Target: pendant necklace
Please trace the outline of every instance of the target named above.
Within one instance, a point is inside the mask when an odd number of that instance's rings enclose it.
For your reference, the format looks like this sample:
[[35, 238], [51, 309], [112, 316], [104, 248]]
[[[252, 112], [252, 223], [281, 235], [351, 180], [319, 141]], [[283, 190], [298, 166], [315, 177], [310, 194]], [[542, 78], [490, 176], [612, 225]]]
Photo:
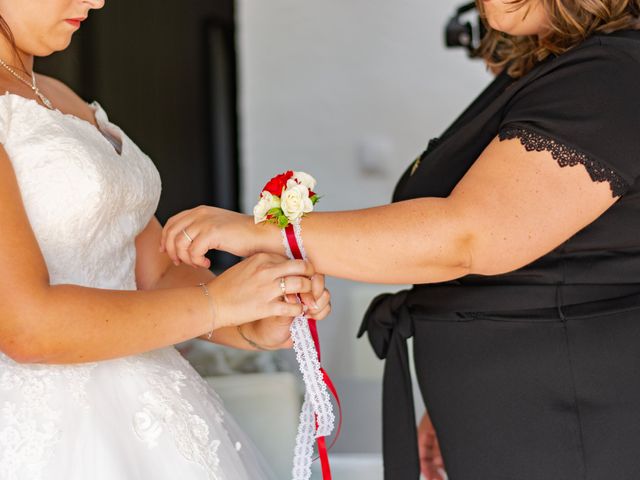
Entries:
[[23, 83], [30, 87], [38, 98], [42, 103], [46, 107], [51, 110], [55, 110], [50, 100], [43, 94], [41, 92], [37, 86], [36, 81], [35, 75], [32, 71], [31, 76], [31, 82], [24, 78], [5, 62], [0, 58], [0, 65], [10, 72], [11, 74]]

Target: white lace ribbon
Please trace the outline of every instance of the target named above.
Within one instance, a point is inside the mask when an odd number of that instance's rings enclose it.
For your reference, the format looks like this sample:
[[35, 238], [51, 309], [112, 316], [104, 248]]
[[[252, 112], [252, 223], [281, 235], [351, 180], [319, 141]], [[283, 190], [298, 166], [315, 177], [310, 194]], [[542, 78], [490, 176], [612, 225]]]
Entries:
[[296, 443], [294, 451], [294, 455], [292, 475], [293, 480], [305, 480], [311, 478], [311, 468], [315, 438], [315, 425], [313, 408], [306, 395], [300, 415], [300, 421], [296, 438]]
[[[294, 320], [291, 326], [291, 334], [298, 364], [305, 384], [305, 394], [296, 441], [292, 474], [293, 480], [308, 480], [311, 476], [311, 467], [315, 438], [330, 436], [334, 429], [335, 417], [329, 393], [322, 374], [317, 352], [306, 316], [302, 315]], [[300, 223], [295, 223], [294, 231], [298, 247], [304, 259], [306, 259], [306, 254], [302, 241]], [[286, 231], [282, 229], [283, 242], [288, 258], [294, 259], [287, 237]]]

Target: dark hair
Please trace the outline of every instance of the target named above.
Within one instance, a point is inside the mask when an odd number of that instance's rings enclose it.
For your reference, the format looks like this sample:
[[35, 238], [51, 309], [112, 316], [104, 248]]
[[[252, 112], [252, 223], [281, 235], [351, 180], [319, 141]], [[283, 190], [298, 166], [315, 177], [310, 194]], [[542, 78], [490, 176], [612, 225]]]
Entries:
[[[484, 18], [488, 31], [484, 38], [478, 52], [491, 68], [499, 70], [507, 68], [510, 75], [517, 78], [527, 73], [537, 63], [552, 54], [559, 55], [576, 46], [593, 34], [606, 33], [627, 29], [640, 29], [640, 0], [540, 0], [550, 20], [550, 31], [543, 36], [511, 36], [491, 28]], [[532, 0], [511, 0], [510, 4], [516, 9], [529, 7]], [[478, 9], [484, 17], [483, 1], [477, 0]]]
[[12, 32], [9, 26], [1, 14], [0, 16], [0, 32], [6, 39], [10, 44], [20, 63], [23, 70], [26, 70], [26, 68], [22, 61], [22, 59], [20, 55]]

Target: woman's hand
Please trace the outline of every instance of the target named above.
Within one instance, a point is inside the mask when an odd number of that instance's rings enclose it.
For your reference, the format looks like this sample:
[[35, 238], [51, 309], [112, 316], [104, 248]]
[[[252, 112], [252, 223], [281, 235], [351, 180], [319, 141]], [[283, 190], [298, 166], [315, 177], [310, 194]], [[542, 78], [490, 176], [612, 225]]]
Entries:
[[427, 413], [425, 413], [418, 427], [418, 440], [420, 464], [422, 474], [426, 480], [447, 480], [447, 476], [444, 469], [444, 464], [435, 430]]
[[[294, 317], [270, 317], [242, 327], [243, 334], [249, 339], [264, 349], [271, 350], [293, 348], [290, 332], [290, 327]], [[312, 295], [316, 304], [309, 308], [306, 313], [308, 316], [317, 320], [322, 320], [330, 314], [331, 308], [331, 298], [330, 293], [325, 287], [324, 276], [317, 274], [312, 278]], [[287, 302], [293, 304], [297, 303], [296, 295], [286, 295]]]
[[200, 206], [193, 209], [184, 211], [170, 218], [164, 226], [160, 247], [160, 251], [165, 251], [176, 265], [181, 262], [192, 266], [210, 268], [210, 262], [204, 255], [211, 249], [226, 251], [241, 257], [246, 257], [259, 251], [268, 251], [258, 247], [257, 236], [259, 229], [251, 216], [213, 207]]
[[[261, 253], [248, 258], [230, 268], [207, 284], [214, 309], [214, 329], [240, 325], [275, 316], [295, 317], [303, 313], [303, 308], [307, 308], [306, 304], [287, 303], [282, 296], [288, 294], [304, 294], [303, 299], [311, 297], [312, 285], [311, 277], [316, 273], [310, 262], [299, 260], [290, 260], [278, 255]], [[316, 302], [307, 300], [312, 305]]]

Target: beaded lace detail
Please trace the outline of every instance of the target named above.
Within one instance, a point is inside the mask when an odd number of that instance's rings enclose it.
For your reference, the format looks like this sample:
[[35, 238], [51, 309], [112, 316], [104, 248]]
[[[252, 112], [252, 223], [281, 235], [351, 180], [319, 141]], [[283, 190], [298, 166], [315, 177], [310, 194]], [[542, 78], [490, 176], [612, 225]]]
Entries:
[[579, 151], [573, 148], [569, 147], [550, 138], [524, 128], [512, 126], [508, 126], [499, 131], [499, 137], [501, 141], [518, 138], [527, 151], [548, 151], [561, 167], [572, 166], [582, 164], [585, 168], [594, 182], [609, 182], [613, 197], [621, 196], [628, 188], [628, 183], [617, 173], [609, 167]]
[[[140, 439], [151, 449], [156, 448], [165, 430], [171, 435], [180, 454], [187, 460], [201, 465], [205, 470], [210, 480], [221, 480], [225, 478], [219, 468], [220, 460], [217, 453], [221, 443], [219, 439], [212, 439], [209, 425], [196, 411], [193, 405], [182, 395], [182, 391], [188, 386], [200, 392], [202, 401], [206, 402], [209, 411], [220, 424], [218, 429], [222, 429], [222, 409], [216, 397], [205, 392], [204, 381], [189, 368], [167, 368], [167, 363], [160, 360], [168, 353], [164, 351], [156, 351], [124, 359], [129, 365], [134, 376], [143, 371], [149, 388], [143, 391], [139, 397], [142, 407], [133, 417], [133, 429]], [[175, 354], [173, 362], [181, 360]]]
[[26, 478], [40, 480], [45, 478], [46, 466], [62, 436], [62, 407], [56, 396], [56, 385], [58, 381], [64, 382], [72, 399], [74, 408], [88, 409], [85, 387], [96, 364], [89, 364], [74, 366], [63, 366], [19, 365], [0, 353], [0, 392], [13, 392], [17, 401], [5, 401], [0, 404], [0, 478], [11, 480]]

